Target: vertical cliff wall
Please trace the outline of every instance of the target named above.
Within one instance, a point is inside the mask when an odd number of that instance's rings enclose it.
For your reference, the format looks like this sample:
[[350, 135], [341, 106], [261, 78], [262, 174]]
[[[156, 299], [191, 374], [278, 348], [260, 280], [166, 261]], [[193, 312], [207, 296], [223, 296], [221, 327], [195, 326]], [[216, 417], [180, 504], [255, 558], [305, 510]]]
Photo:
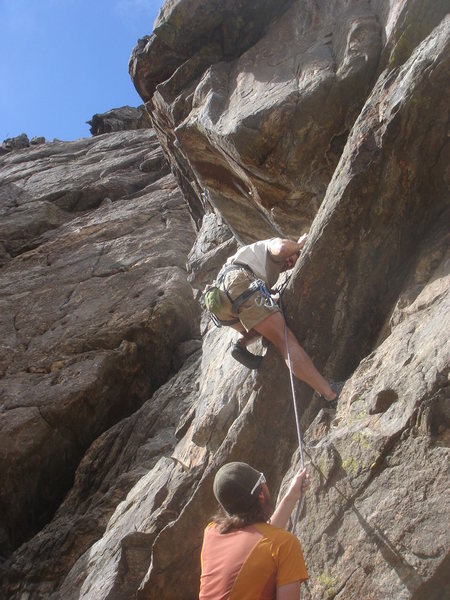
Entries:
[[185, 272], [185, 257], [194, 240], [194, 229], [182, 197], [171, 175], [153, 131], [149, 129], [134, 133], [127, 131], [75, 142], [58, 142], [10, 153], [1, 160], [1, 307], [0, 327], [2, 332], [0, 388], [1, 410], [0, 445], [1, 449], [0, 536], [2, 555], [8, 554], [37, 531], [49, 520], [73, 482], [74, 471], [87, 448], [104, 431], [133, 411], [174, 372], [173, 355], [178, 345], [195, 334], [197, 309]]
[[[164, 280], [169, 286], [171, 264], [176, 264], [175, 306], [157, 303], [140, 334], [158, 346], [149, 363], [164, 372], [154, 388], [144, 387], [128, 415], [81, 449], [74, 482], [52, 519], [9, 557], [2, 569], [2, 592], [10, 597], [26, 594], [33, 598], [127, 598], [184, 600], [197, 597], [202, 530], [216, 507], [211, 488], [216, 469], [227, 460], [245, 460], [264, 472], [275, 494], [300, 465], [287, 370], [273, 347], [256, 349], [265, 355], [259, 371], [248, 371], [229, 356], [234, 333], [200, 321], [201, 340], [192, 338], [198, 318], [188, 282], [201, 289], [238, 243], [274, 235], [295, 236], [309, 229], [308, 242], [284, 295], [287, 320], [319, 368], [332, 378], [347, 380], [336, 412], [331, 410], [303, 384], [296, 385], [311, 486], [296, 532], [303, 544], [311, 580], [301, 589], [304, 598], [444, 598], [448, 587], [448, 513], [449, 335], [448, 166], [449, 16], [445, 1], [271, 1], [167, 0], [157, 20], [153, 35], [140, 40], [130, 59], [130, 71], [186, 203], [184, 209], [171, 178], [163, 179], [163, 192], [137, 246], [145, 246], [163, 222], [166, 236], [148, 251], [157, 262], [163, 255]], [[40, 246], [8, 231], [7, 274], [16, 260], [30, 261]], [[126, 405], [146, 366], [140, 363], [119, 379], [123, 390], [119, 405]], [[182, 297], [184, 330], [161, 348], [162, 337], [178, 322]], [[52, 236], [64, 231], [66, 217], [52, 207]], [[144, 169], [126, 171], [128, 186], [154, 167], [151, 156]], [[142, 195], [134, 190], [122, 203], [113, 203], [118, 215]], [[187, 227], [188, 210], [198, 230], [196, 240]], [[170, 228], [174, 218], [182, 220], [181, 236]], [[82, 219], [99, 219], [102, 206]], [[165, 254], [173, 245], [182, 251]], [[115, 138], [101, 136], [104, 145]], [[117, 387], [110, 375], [106, 385]]]

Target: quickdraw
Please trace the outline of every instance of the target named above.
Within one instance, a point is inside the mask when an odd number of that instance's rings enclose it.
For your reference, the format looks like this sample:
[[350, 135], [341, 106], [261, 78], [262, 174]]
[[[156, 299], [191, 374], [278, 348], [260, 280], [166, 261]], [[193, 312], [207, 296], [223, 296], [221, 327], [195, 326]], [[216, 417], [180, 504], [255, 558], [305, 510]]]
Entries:
[[271, 309], [275, 304], [275, 302], [265, 284], [262, 280], [258, 280], [254, 283], [258, 283], [259, 297], [254, 302], [259, 306], [263, 305]]

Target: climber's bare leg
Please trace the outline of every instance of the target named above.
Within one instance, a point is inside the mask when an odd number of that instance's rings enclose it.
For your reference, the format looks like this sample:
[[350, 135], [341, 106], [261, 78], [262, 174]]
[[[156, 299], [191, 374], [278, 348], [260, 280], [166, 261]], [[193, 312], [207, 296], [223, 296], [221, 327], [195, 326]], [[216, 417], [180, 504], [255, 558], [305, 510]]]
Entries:
[[258, 339], [261, 338], [261, 334], [256, 331], [253, 328], [248, 331], [243, 332], [237, 343], [242, 346], [246, 348], [247, 346], [251, 344]]
[[[296, 377], [305, 382], [327, 400], [331, 401], [336, 398], [336, 394], [331, 388], [326, 379], [318, 372], [310, 358], [298, 342], [294, 334], [287, 327], [289, 351], [291, 359], [293, 373]], [[279, 351], [288, 365], [285, 336], [285, 321], [280, 311], [272, 314], [254, 327], [256, 331], [271, 342]]]

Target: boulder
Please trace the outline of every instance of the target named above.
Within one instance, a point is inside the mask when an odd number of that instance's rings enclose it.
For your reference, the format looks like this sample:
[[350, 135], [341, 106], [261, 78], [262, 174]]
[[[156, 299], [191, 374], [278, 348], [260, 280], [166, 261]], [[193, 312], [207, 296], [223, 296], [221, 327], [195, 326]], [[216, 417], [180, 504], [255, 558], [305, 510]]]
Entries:
[[259, 0], [249, 3], [243, 3], [238, 0], [229, 0], [226, 4], [218, 0], [168, 0], [162, 6], [154, 25], [153, 35], [140, 38], [129, 60], [129, 71], [138, 92], [145, 101], [150, 100], [157, 85], [171, 76], [176, 70], [197, 53], [204, 54], [204, 48], [214, 47], [218, 60], [235, 58], [251, 46], [262, 36], [272, 20], [282, 13], [292, 1], [282, 0], [275, 3], [271, 0]]
[[18, 150], [29, 147], [30, 143], [28, 136], [24, 133], [20, 134], [20, 135], [13, 138], [8, 138], [3, 141], [0, 147], [0, 156], [6, 154], [15, 150]]
[[86, 122], [91, 126], [90, 131], [93, 135], [97, 135], [126, 130], [133, 130], [146, 128], [150, 128], [151, 124], [149, 116], [144, 107], [142, 105], [137, 108], [126, 106], [110, 110], [102, 114], [95, 114], [90, 121]]
[[41, 136], [36, 136], [32, 138], [30, 142], [30, 145], [40, 145], [45, 143], [46, 142], [45, 137]]

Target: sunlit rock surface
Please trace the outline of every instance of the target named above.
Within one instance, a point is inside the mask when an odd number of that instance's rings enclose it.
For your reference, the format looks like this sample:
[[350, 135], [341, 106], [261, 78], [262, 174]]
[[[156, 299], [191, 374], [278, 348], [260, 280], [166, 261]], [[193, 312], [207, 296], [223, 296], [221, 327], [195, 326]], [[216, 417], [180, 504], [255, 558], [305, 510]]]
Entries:
[[[115, 340], [102, 346], [102, 357], [114, 352], [116, 380], [86, 368], [87, 377], [121, 391], [119, 406], [127, 409], [78, 453], [73, 486], [36, 528], [37, 534], [15, 551], [2, 566], [1, 590], [6, 597], [85, 598], [195, 599], [198, 595], [202, 530], [216, 509], [211, 483], [218, 467], [228, 460], [245, 460], [264, 472], [275, 496], [299, 466], [298, 443], [287, 369], [274, 348], [256, 344], [254, 351], [265, 355], [259, 371], [249, 371], [231, 359], [232, 330], [212, 328], [205, 314], [198, 324], [199, 293], [240, 242], [276, 235], [295, 236], [310, 229], [309, 239], [283, 297], [287, 321], [315, 362], [329, 378], [347, 381], [335, 413], [303, 384], [296, 385], [306, 461], [312, 480], [296, 531], [303, 545], [311, 580], [302, 587], [302, 598], [410, 598], [424, 600], [444, 598], [448, 587], [448, 532], [449, 360], [448, 127], [449, 20], [445, 1], [229, 2], [168, 0], [157, 20], [154, 34], [139, 41], [129, 67], [186, 202], [184, 206], [170, 176], [149, 184], [142, 181], [152, 173], [153, 153], [122, 167], [127, 183], [138, 187], [103, 204], [102, 194], [83, 194], [82, 218], [92, 227], [106, 211], [122, 222], [124, 210], [141, 189], [158, 189], [160, 209], [167, 198], [178, 198], [165, 224], [181, 219], [186, 229], [174, 227], [151, 254], [153, 261], [163, 256], [179, 276], [169, 317], [161, 300], [151, 314], [156, 350], [145, 364], [164, 376], [145, 388], [138, 339], [145, 347], [139, 298], [131, 306], [139, 336], [117, 335], [104, 327], [92, 339]], [[2, 252], [3, 270], [9, 274], [15, 262], [27, 260], [73, 225], [68, 205], [57, 196], [56, 210], [51, 202], [39, 208], [39, 232], [9, 223]], [[69, 321], [64, 344], [74, 344], [105, 317], [104, 298], [98, 312], [78, 311], [79, 328]], [[139, 239], [144, 248], [160, 230], [159, 214]], [[65, 404], [57, 385], [44, 387], [43, 399]], [[60, 258], [69, 266], [80, 251], [74, 242]], [[146, 152], [156, 148], [150, 132], [129, 132], [133, 139], [148, 135]], [[42, 348], [33, 357], [35, 369], [48, 366]], [[52, 378], [55, 372], [22, 373], [20, 384], [28, 377]], [[15, 276], [16, 303], [19, 307], [24, 284]], [[78, 381], [73, 373], [65, 369], [67, 390]], [[123, 279], [118, 289], [130, 297], [129, 279]], [[37, 333], [43, 308], [32, 312]], [[107, 296], [101, 277], [95, 298]], [[97, 250], [99, 232], [93, 227], [91, 245]], [[175, 340], [164, 342], [165, 331], [173, 331]], [[139, 401], [129, 405], [139, 383]], [[115, 256], [102, 264], [108, 274]], [[195, 238], [187, 213], [198, 230]], [[41, 465], [29, 469], [38, 477]]]
[[[152, 130], [136, 133], [127, 132], [75, 142], [51, 144], [7, 155], [2, 161], [2, 237], [5, 241], [1, 274], [1, 368], [0, 391], [2, 416], [0, 428], [1, 462], [1, 551], [9, 552], [46, 522], [73, 482], [74, 469], [92, 441], [113, 424], [136, 409], [171, 374], [174, 348], [194, 334], [197, 310], [191, 288], [186, 282], [185, 259], [194, 239], [194, 230], [182, 197], [170, 175]], [[151, 162], [154, 168], [143, 170], [142, 165]]]
[[143, 105], [137, 108], [126, 106], [110, 110], [102, 114], [95, 114], [90, 121], [88, 121], [92, 135], [99, 135], [104, 133], [108, 133], [126, 130], [130, 130], [151, 128], [150, 118]]

